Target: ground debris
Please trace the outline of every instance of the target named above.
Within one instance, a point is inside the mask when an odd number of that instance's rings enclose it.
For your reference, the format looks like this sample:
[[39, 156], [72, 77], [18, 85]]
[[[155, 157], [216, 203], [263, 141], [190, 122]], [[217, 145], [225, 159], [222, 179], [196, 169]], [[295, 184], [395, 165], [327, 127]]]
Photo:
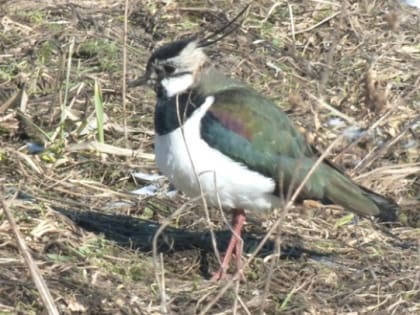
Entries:
[[[172, 314], [200, 314], [217, 298], [207, 314], [242, 314], [420, 314], [420, 290], [416, 276], [419, 272], [420, 172], [420, 110], [420, 11], [396, 0], [376, 1], [287, 1], [265, 0], [253, 3], [241, 28], [210, 49], [210, 53], [222, 70], [250, 84], [276, 102], [306, 134], [308, 140], [321, 151], [342, 133], [347, 133], [342, 142], [334, 148], [332, 158], [358, 182], [397, 201], [401, 205], [400, 224], [386, 233], [367, 220], [349, 216], [335, 207], [308, 202], [290, 210], [275, 238], [271, 238], [245, 271], [248, 282], [229, 288], [218, 298], [223, 286], [205, 280], [218, 265], [209, 231], [213, 227], [221, 251], [229, 234], [224, 216], [216, 210], [210, 211], [211, 223], [206, 220], [201, 206], [190, 202], [180, 193], [170, 198], [160, 191], [171, 191], [168, 181], [160, 178], [157, 193], [139, 196], [131, 193], [148, 181], [132, 175], [157, 173], [153, 159], [153, 126], [154, 94], [146, 89], [128, 89], [124, 113], [121, 94], [124, 1], [40, 1], [14, 0], [0, 6], [0, 184], [5, 186], [5, 199], [16, 198], [9, 206], [20, 230], [62, 314], [161, 314], [164, 307]], [[163, 43], [201, 30], [206, 31], [217, 29], [249, 2], [217, 1], [130, 1], [127, 64], [129, 80], [142, 74], [151, 49]], [[19, 252], [4, 213], [0, 208], [0, 314], [43, 314], [44, 307]], [[275, 220], [277, 215], [250, 217], [246, 226], [245, 259], [251, 255]], [[102, 127], [98, 122], [94, 97], [96, 85], [100, 86], [101, 100], [107, 118]], [[153, 259], [152, 237], [162, 224], [167, 226], [158, 240], [158, 261]], [[167, 305], [161, 305], [159, 286], [164, 282]], [[103, 127], [106, 143], [99, 143], [98, 130]], [[185, 210], [175, 217], [170, 216], [183, 205]]]

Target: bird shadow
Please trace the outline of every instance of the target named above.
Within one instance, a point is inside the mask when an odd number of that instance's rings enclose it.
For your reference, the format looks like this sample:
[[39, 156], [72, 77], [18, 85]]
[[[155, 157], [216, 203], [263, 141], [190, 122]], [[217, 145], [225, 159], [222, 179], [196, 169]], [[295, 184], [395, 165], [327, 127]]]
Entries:
[[[123, 247], [150, 253], [153, 249], [153, 238], [161, 225], [153, 221], [138, 218], [126, 215], [106, 214], [93, 211], [86, 211], [70, 210], [59, 208], [54, 209], [69, 218], [78, 226], [88, 231], [98, 234], [103, 234], [105, 238], [114, 242]], [[208, 264], [207, 257], [214, 252], [212, 237], [210, 231], [193, 231], [181, 228], [176, 228], [168, 226], [162, 231], [157, 240], [157, 251], [161, 253], [173, 253], [195, 249], [200, 251], [201, 272], [204, 277], [208, 277]], [[301, 243], [301, 238], [296, 235], [290, 235], [286, 238], [293, 239], [293, 244], [281, 244], [281, 259], [298, 259], [303, 256], [316, 259], [330, 255], [305, 248]], [[266, 234], [243, 233], [243, 251], [246, 253], [253, 253]], [[226, 249], [231, 236], [231, 230], [214, 231], [217, 247], [220, 252], [224, 252]], [[275, 248], [275, 244], [273, 240], [268, 240], [257, 254], [257, 257], [265, 257], [273, 253]]]

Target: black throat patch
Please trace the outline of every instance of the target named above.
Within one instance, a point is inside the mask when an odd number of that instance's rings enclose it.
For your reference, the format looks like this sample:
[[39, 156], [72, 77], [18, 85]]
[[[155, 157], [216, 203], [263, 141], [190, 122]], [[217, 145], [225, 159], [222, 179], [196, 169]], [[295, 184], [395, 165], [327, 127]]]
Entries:
[[188, 91], [169, 98], [159, 96], [155, 111], [154, 119], [155, 131], [158, 135], [164, 135], [173, 131], [185, 123], [185, 122], [193, 113], [197, 109], [205, 102], [205, 96], [192, 91]]

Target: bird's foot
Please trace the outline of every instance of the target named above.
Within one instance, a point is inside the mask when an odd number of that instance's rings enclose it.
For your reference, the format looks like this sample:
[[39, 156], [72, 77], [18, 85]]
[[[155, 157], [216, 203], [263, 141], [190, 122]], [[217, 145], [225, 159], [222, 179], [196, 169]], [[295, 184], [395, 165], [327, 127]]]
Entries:
[[210, 280], [214, 282], [218, 282], [219, 281], [224, 280], [226, 279], [228, 275], [224, 269], [222, 268], [221, 267], [218, 271], [214, 272]]
[[243, 273], [242, 266], [241, 258], [242, 254], [242, 248], [243, 242], [241, 238], [241, 231], [246, 219], [244, 210], [240, 209], [235, 209], [237, 210], [233, 210], [233, 216], [232, 221], [233, 229], [233, 233], [228, 245], [227, 249], [219, 270], [212, 275], [211, 281], [218, 281], [226, 279], [228, 277], [227, 270], [230, 264], [231, 259], [234, 254], [236, 263], [236, 269], [237, 271], [234, 275], [234, 277], [238, 277], [241, 281], [245, 281], [245, 277]]
[[232, 279], [230, 278], [234, 277], [239, 278], [240, 281], [242, 282], [246, 282], [246, 278], [242, 269], [240, 269], [234, 274], [227, 273], [227, 271], [225, 268], [221, 267], [218, 271], [214, 272], [211, 278], [211, 281], [216, 282]]

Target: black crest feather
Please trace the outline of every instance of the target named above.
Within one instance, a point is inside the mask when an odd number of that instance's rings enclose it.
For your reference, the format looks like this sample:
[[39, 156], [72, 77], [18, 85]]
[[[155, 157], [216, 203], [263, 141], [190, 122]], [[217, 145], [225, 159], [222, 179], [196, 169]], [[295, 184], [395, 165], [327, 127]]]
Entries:
[[224, 38], [229, 35], [241, 26], [243, 20], [239, 23], [235, 23], [243, 16], [250, 6], [250, 4], [248, 4], [230, 21], [219, 29], [199, 41], [199, 47], [206, 47], [211, 45], [223, 39]]

